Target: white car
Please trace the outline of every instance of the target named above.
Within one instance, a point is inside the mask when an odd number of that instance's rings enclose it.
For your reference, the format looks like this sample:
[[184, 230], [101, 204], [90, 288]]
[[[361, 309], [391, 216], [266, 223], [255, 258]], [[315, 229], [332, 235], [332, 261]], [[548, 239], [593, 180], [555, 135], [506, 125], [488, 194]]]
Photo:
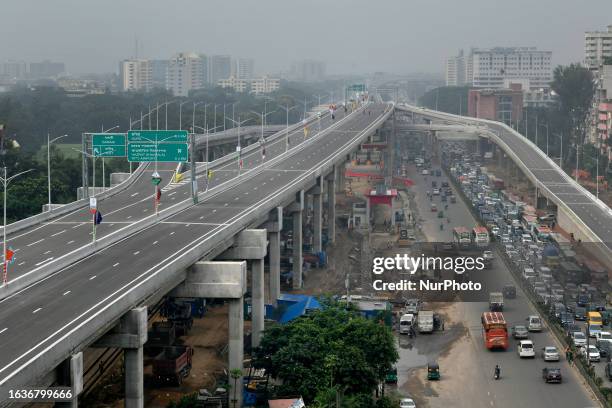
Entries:
[[601, 332], [601, 326], [597, 324], [592, 324], [588, 326], [588, 329], [589, 337], [596, 338], [598, 337]]
[[588, 358], [590, 362], [599, 362], [601, 358], [600, 353], [596, 346], [592, 345], [587, 346], [589, 347], [583, 347], [582, 349], [582, 353], [585, 358], [586, 358], [587, 354], [587, 349], [588, 349]]
[[582, 347], [586, 346], [587, 342], [587, 340], [585, 334], [581, 332], [573, 332], [572, 335], [574, 346], [578, 347]]
[[436, 195], [440, 195], [440, 190], [438, 188], [434, 188], [433, 191], [433, 193], [431, 194]]
[[597, 341], [604, 341], [612, 343], [612, 333], [605, 331], [601, 331], [595, 336], [597, 337]]
[[543, 348], [542, 355], [544, 361], [558, 361], [560, 360], [560, 356], [558, 351], [556, 347], [552, 346], [547, 346]]
[[530, 332], [541, 331], [542, 329], [542, 322], [539, 316], [535, 315], [532, 315], [527, 318], [528, 323], [527, 327]]
[[413, 399], [409, 398], [402, 398], [400, 402], [400, 408], [416, 408], [416, 405]]
[[535, 356], [535, 352], [533, 342], [530, 340], [521, 340], [518, 345], [518, 353], [520, 358], [526, 357], [527, 358], [534, 358]]

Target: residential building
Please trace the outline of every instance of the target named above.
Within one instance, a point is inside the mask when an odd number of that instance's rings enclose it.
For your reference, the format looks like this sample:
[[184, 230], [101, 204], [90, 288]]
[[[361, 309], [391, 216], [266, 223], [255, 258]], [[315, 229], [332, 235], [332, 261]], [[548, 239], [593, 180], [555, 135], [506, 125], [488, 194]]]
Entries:
[[523, 91], [523, 103], [525, 107], [545, 107], [550, 105], [555, 102], [550, 88], [537, 88], [531, 87], [531, 83], [529, 79], [505, 79], [503, 85], [503, 89], [512, 89], [514, 86], [519, 85]]
[[149, 91], [152, 87], [152, 65], [150, 60], [144, 59], [128, 59], [120, 62], [119, 86], [122, 91]]
[[202, 76], [204, 71], [202, 67], [203, 61], [197, 53], [189, 52], [184, 52], [177, 54], [169, 60], [166, 83], [166, 89], [170, 90], [176, 96], [187, 96], [191, 90], [200, 89], [204, 87], [204, 79]]
[[612, 25], [608, 25], [607, 31], [599, 31], [585, 32], [585, 58], [584, 62], [586, 67], [594, 70], [599, 68], [599, 66], [603, 65], [605, 58], [612, 58]]
[[208, 56], [202, 53], [197, 54], [199, 55], [201, 62], [201, 74], [200, 74], [202, 79], [203, 85], [204, 86], [209, 83], [209, 71], [210, 69], [209, 64], [209, 60]]
[[151, 88], [166, 88], [167, 70], [168, 70], [169, 60], [151, 60]]
[[68, 97], [82, 97], [88, 95], [95, 95], [104, 94], [106, 91], [104, 84], [98, 81], [90, 79], [85, 79], [71, 78], [65, 77], [67, 78], [59, 78], [57, 81], [58, 87], [62, 88]]
[[552, 77], [552, 66], [551, 62], [552, 52], [538, 50], [534, 47], [498, 47], [489, 49], [472, 49], [466, 63], [471, 66], [465, 70], [469, 72], [467, 79], [471, 78], [471, 85], [476, 88], [493, 89], [503, 89], [505, 80], [518, 80], [525, 79], [529, 80], [529, 89], [549, 88]]
[[521, 121], [522, 117], [523, 103], [523, 92], [520, 84], [512, 84], [512, 89], [473, 89], [469, 91], [468, 98], [468, 115], [477, 118], [500, 121], [510, 125], [511, 124]]
[[249, 85], [248, 81], [245, 79], [236, 78], [235, 76], [231, 76], [226, 79], [222, 79], [218, 80], [217, 85], [223, 88], [228, 88], [232, 89], [236, 92], [247, 92]]
[[291, 72], [294, 79], [304, 81], [319, 81], [324, 79], [326, 74], [326, 66], [324, 62], [315, 60], [303, 60], [297, 62], [293, 64]]
[[249, 79], [254, 78], [254, 60], [250, 58], [237, 58], [235, 66], [235, 77], [239, 79]]
[[219, 80], [229, 78], [232, 74], [232, 61], [231, 56], [227, 55], [214, 55], [209, 58], [209, 76], [208, 74], [209, 79], [208, 82], [212, 84], [217, 84]]
[[8, 61], [3, 63], [1, 67], [0, 76], [10, 81], [24, 79], [27, 74], [27, 67], [25, 61]]
[[56, 77], [64, 73], [65, 73], [65, 64], [60, 62], [52, 62], [48, 60], [43, 61], [35, 63], [29, 63], [29, 76], [34, 79], [49, 78]]
[[280, 88], [280, 79], [276, 78], [270, 78], [263, 76], [265, 77], [251, 80], [251, 93], [256, 94], [265, 94], [273, 92]]
[[463, 50], [460, 50], [457, 56], [453, 56], [448, 58], [446, 62], [446, 86], [464, 86], [467, 82], [467, 63], [465, 55]]

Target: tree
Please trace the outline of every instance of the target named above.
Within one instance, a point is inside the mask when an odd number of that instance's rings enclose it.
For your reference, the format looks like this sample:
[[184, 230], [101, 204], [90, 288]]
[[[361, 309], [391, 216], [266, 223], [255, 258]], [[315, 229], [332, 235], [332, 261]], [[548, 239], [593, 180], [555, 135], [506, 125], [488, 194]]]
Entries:
[[364, 394], [371, 395], [398, 357], [393, 336], [389, 328], [375, 321], [365, 319], [355, 311], [346, 309], [332, 302], [321, 310], [297, 319], [287, 325], [271, 327], [265, 331], [260, 347], [254, 351], [254, 367], [265, 368], [270, 376], [283, 380], [278, 390], [279, 395], [298, 394], [303, 396], [306, 401], [311, 402], [317, 397], [318, 393], [330, 388], [338, 390], [348, 397]]

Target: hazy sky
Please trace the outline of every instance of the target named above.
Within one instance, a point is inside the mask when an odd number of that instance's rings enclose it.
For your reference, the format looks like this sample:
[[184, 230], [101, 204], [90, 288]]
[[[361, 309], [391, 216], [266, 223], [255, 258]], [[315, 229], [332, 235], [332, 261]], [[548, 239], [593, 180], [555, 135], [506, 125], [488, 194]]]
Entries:
[[612, 21], [612, 0], [288, 0], [0, 0], [0, 61], [12, 59], [35, 61], [46, 59], [65, 62], [70, 73], [117, 71], [119, 59], [133, 56], [136, 36], [141, 44], [139, 57], [168, 58], [177, 51], [196, 51], [208, 54], [220, 53], [255, 58], [257, 72], [275, 72], [288, 69], [292, 61], [308, 58], [326, 60], [329, 73], [386, 71], [395, 73], [428, 72], [443, 72], [445, 58], [460, 48], [498, 46], [533, 46], [552, 51], [555, 64], [579, 61], [583, 58], [584, 30], [604, 30]]

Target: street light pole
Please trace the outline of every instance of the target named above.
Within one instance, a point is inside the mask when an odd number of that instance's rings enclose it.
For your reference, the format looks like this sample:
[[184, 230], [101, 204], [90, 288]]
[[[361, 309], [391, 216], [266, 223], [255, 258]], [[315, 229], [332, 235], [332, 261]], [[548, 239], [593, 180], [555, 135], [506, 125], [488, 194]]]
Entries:
[[286, 114], [286, 153], [289, 149], [289, 135], [288, 131], [289, 123], [289, 111], [293, 110], [296, 106], [289, 107], [288, 103], [287, 105], [283, 106], [284, 105], [278, 105], [281, 109], [285, 110]]
[[[50, 155], [50, 144], [60, 139], [68, 136], [67, 134], [57, 137], [51, 140], [50, 139], [50, 135], [48, 131], [47, 136], [47, 158], [48, 192], [48, 207], [47, 211], [50, 212], [52, 207], [51, 198], [51, 178]], [[6, 178], [6, 173], [5, 176]]]

